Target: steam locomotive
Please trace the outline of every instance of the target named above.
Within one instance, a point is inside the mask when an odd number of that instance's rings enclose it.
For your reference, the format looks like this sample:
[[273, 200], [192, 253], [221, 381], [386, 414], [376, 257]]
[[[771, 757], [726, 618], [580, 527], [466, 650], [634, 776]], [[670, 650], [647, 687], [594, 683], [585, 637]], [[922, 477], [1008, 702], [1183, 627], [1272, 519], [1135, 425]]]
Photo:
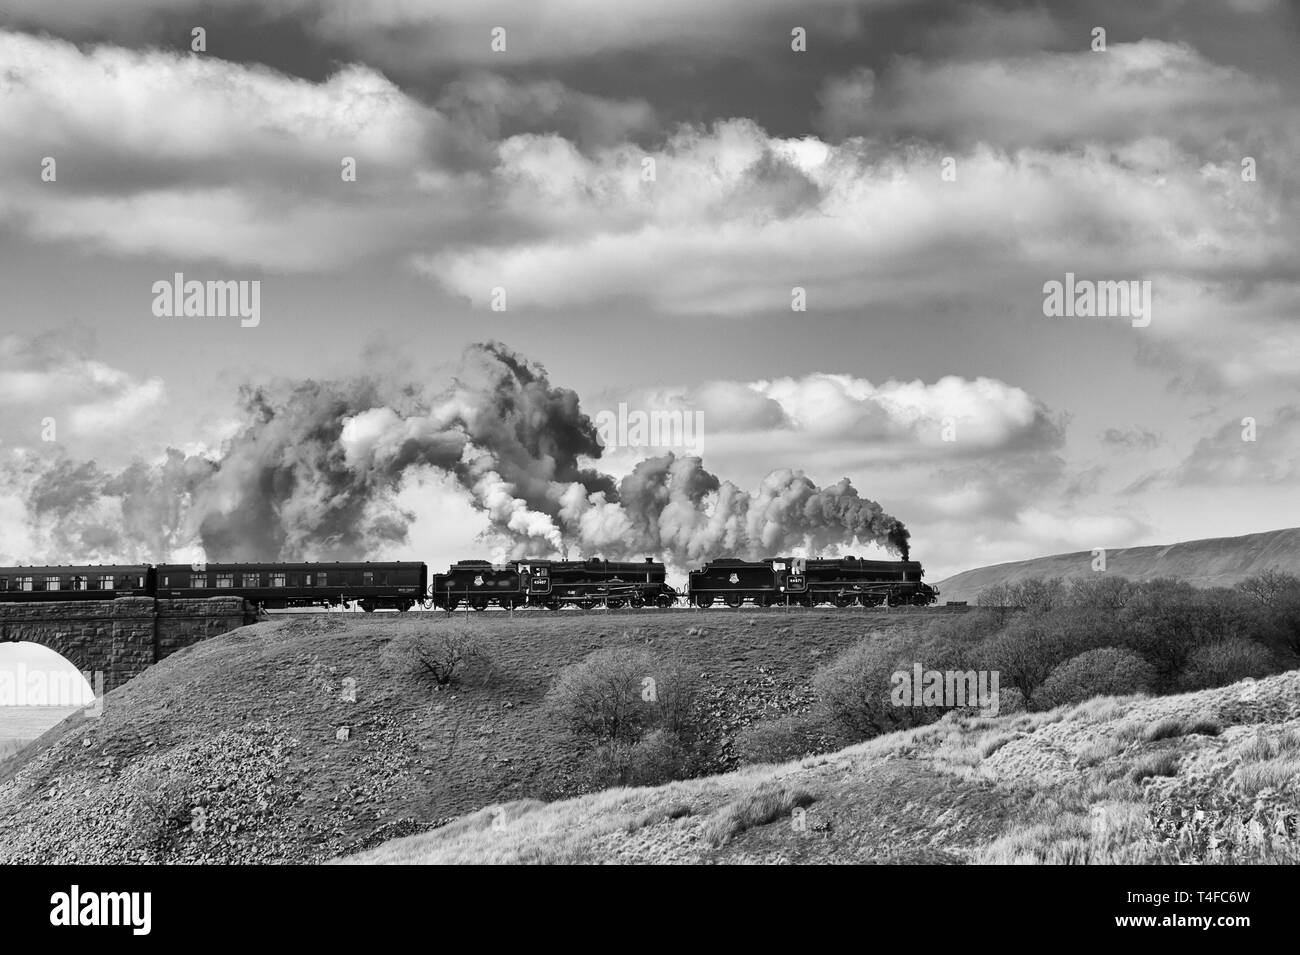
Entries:
[[127, 596], [169, 598], [242, 597], [265, 609], [356, 604], [366, 612], [382, 609], [409, 610], [418, 604], [453, 611], [464, 605], [479, 612], [489, 607], [562, 609], [565, 605], [580, 608], [671, 607], [684, 597], [689, 605], [706, 609], [718, 602], [731, 607], [829, 604], [839, 607], [934, 603], [940, 592], [922, 582], [923, 568], [915, 561], [876, 561], [847, 558], [770, 558], [758, 561], [717, 559], [689, 573], [685, 594], [667, 585], [665, 564], [650, 559], [635, 561], [526, 559], [497, 564], [480, 560], [458, 561], [445, 573], [430, 575], [423, 562], [251, 563], [0, 567], [0, 602], [103, 599]]
[[780, 604], [806, 606], [825, 604], [847, 607], [856, 603], [865, 606], [913, 604], [922, 606], [934, 603], [939, 593], [937, 589], [922, 582], [923, 567], [915, 561], [875, 561], [847, 557], [830, 559], [798, 558], [770, 558], [758, 561], [717, 559], [689, 573], [687, 593], [690, 605], [707, 608], [717, 601], [734, 608], [748, 602], [760, 607]]

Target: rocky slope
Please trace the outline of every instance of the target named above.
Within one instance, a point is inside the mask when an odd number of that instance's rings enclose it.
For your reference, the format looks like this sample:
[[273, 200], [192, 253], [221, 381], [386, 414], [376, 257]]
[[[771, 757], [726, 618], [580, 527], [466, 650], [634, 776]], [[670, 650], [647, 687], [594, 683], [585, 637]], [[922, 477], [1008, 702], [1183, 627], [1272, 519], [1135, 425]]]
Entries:
[[1103, 699], [1043, 714], [1012, 714], [989, 719], [951, 714], [937, 724], [884, 737], [834, 754], [657, 788], [624, 789], [546, 805], [525, 802], [490, 807], [436, 831], [400, 839], [340, 861], [359, 863], [569, 862], [609, 863], [895, 863], [922, 862], [1032, 863], [1300, 862], [1300, 671], [1262, 680], [1172, 697]]
[[[751, 614], [729, 612], [544, 614], [377, 617], [338, 614], [282, 617], [223, 635], [173, 655], [107, 696], [102, 719], [73, 717], [0, 766], [0, 862], [313, 862], [424, 829], [487, 805], [526, 798], [550, 800], [584, 791], [580, 749], [540, 711], [545, 696], [560, 669], [602, 647], [633, 644], [678, 657], [698, 671], [719, 770], [736, 764], [730, 748], [736, 731], [755, 720], [808, 707], [810, 675], [822, 661], [874, 629], [918, 625], [917, 614], [860, 610]], [[491, 672], [448, 691], [418, 680], [396, 650], [405, 634], [449, 629], [474, 633], [494, 661]]]

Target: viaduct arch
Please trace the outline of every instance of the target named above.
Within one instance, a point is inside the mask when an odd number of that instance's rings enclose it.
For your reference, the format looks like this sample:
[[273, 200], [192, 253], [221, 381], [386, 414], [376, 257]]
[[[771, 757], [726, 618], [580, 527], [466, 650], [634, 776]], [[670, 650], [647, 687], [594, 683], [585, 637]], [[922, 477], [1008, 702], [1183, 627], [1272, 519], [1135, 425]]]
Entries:
[[257, 614], [251, 604], [238, 597], [169, 600], [144, 597], [129, 597], [110, 600], [17, 602], [0, 604], [0, 642], [29, 642], [43, 645], [66, 658], [83, 673], [102, 673], [105, 693], [125, 683], [170, 654], [199, 641], [255, 622]]

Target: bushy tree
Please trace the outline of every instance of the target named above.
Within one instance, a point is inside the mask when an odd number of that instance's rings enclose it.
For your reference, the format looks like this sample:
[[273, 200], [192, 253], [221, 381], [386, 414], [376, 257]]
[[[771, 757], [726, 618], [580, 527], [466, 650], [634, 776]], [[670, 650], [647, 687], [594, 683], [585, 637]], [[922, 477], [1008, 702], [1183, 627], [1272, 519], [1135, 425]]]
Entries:
[[1237, 589], [1270, 610], [1281, 600], [1300, 594], [1300, 578], [1274, 568], [1270, 568], [1239, 583]]
[[661, 658], [643, 648], [613, 647], [594, 652], [580, 662], [562, 669], [548, 695], [547, 702], [550, 712], [577, 734], [599, 741], [637, 741], [653, 728], [665, 728], [679, 735], [686, 735], [692, 726], [692, 712], [697, 689], [696, 680], [678, 661]]
[[1048, 614], [1016, 618], [1003, 631], [987, 640], [980, 650], [983, 668], [998, 671], [1000, 683], [1005, 686], [1012, 686], [1020, 692], [1027, 705], [1036, 705], [1035, 693], [1056, 666], [1073, 655], [1074, 649], [1059, 635]]
[[1066, 603], [1073, 607], [1114, 612], [1123, 608], [1130, 600], [1138, 588], [1133, 582], [1124, 577], [1103, 573], [1095, 573], [1084, 577], [1072, 578], [1067, 585]]
[[1148, 691], [1155, 681], [1155, 670], [1146, 660], [1132, 651], [1113, 647], [1105, 647], [1086, 651], [1063, 662], [1054, 668], [1036, 692], [1036, 700], [1040, 707], [1045, 708], [1080, 702], [1098, 696], [1125, 695]]
[[1276, 666], [1267, 648], [1254, 641], [1239, 637], [1202, 645], [1191, 653], [1181, 681], [1183, 687], [1190, 690], [1224, 686], [1249, 677], [1258, 678], [1276, 671]]
[[920, 706], [895, 706], [891, 700], [892, 676], [897, 671], [911, 671], [916, 661], [928, 669], [935, 666], [919, 657], [918, 645], [914, 638], [899, 636], [891, 638], [877, 634], [846, 649], [814, 675], [813, 684], [822, 718], [848, 741], [858, 741], [935, 719], [941, 714]]
[[660, 657], [643, 648], [617, 647], [600, 650], [561, 671], [547, 697], [547, 708], [553, 717], [591, 745], [587, 760], [588, 781], [597, 785], [654, 785], [689, 774], [700, 757], [695, 706], [699, 686], [693, 674], [677, 660]]
[[1175, 687], [1192, 652], [1206, 642], [1205, 605], [1194, 587], [1182, 580], [1161, 579], [1144, 583], [1122, 610], [1119, 617], [1125, 647], [1139, 653], [1156, 667], [1156, 689], [1165, 690]]
[[1062, 577], [1048, 578], [1030, 577], [1012, 584], [1009, 590], [1011, 606], [1022, 608], [1032, 613], [1049, 612], [1065, 602], [1066, 590]]

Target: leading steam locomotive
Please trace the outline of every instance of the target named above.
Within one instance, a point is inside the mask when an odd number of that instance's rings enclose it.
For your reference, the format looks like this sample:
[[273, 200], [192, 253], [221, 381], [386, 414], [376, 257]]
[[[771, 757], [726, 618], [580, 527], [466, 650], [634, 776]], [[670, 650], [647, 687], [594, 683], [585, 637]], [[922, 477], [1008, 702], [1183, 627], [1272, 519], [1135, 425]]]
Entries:
[[0, 602], [103, 599], [131, 596], [170, 598], [241, 597], [264, 609], [355, 605], [368, 612], [380, 609], [407, 611], [417, 605], [452, 611], [464, 606], [472, 610], [534, 608], [669, 608], [684, 599], [689, 606], [774, 606], [927, 605], [937, 600], [939, 590], [922, 582], [923, 570], [918, 562], [866, 560], [850, 557], [829, 559], [792, 557], [749, 561], [725, 558], [714, 560], [689, 573], [684, 594], [666, 584], [666, 565], [651, 558], [636, 561], [525, 559], [496, 564], [480, 560], [458, 561], [445, 573], [431, 575], [423, 562], [249, 563], [0, 567]]

